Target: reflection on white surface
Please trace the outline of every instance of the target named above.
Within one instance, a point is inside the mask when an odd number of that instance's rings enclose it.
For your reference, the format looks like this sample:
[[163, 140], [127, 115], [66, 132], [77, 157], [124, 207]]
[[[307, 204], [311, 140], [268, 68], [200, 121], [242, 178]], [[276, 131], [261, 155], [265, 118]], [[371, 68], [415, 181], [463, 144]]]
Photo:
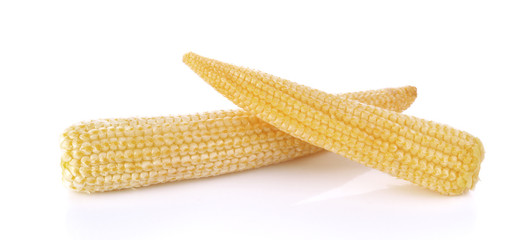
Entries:
[[473, 228], [475, 221], [475, 205], [470, 194], [456, 197], [446, 197], [413, 185], [331, 153], [319, 153], [311, 156], [264, 168], [216, 177], [177, 182], [132, 190], [87, 195], [74, 193], [69, 194], [69, 207], [67, 215], [67, 227], [71, 237], [101, 239], [128, 239], [161, 238], [172, 239], [178, 237], [190, 238], [202, 237], [266, 239], [271, 238], [346, 239], [350, 237], [367, 238], [387, 237], [391, 239], [399, 232], [404, 237], [435, 238], [468, 233]]

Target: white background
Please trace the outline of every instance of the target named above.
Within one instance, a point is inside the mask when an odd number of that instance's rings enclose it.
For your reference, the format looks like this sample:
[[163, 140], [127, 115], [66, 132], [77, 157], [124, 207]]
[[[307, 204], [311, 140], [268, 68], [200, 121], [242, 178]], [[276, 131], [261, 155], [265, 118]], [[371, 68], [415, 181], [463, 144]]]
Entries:
[[[522, 116], [524, 68], [524, 7], [522, 1], [403, 1], [289, 2], [267, 1], [256, 3], [221, 1], [193, 1], [186, 3], [170, 1], [0, 1], [0, 171], [0, 239], [304, 239], [477, 239], [481, 237], [522, 239], [523, 208], [522, 185], [524, 120]], [[189, 51], [235, 64], [247, 66], [333, 93], [410, 85], [418, 87], [418, 99], [406, 113], [448, 124], [476, 135], [483, 141], [486, 153], [476, 190], [462, 196], [445, 197], [330, 153], [323, 153], [273, 166], [224, 176], [159, 185], [140, 189], [89, 195], [71, 192], [61, 185], [59, 136], [63, 129], [76, 122], [100, 118], [175, 115], [234, 108], [233, 104], [217, 93], [181, 62], [182, 55]]]

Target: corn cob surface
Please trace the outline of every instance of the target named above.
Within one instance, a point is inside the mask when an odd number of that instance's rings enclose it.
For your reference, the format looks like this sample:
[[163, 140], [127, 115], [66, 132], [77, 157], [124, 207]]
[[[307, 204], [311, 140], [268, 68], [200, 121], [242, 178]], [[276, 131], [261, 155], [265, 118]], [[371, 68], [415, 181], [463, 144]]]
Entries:
[[[255, 168], [281, 162], [320, 151], [322, 149], [302, 141], [287, 134], [243, 110], [230, 110], [191, 115], [162, 117], [106, 119], [84, 122], [70, 127], [63, 132], [61, 147], [63, 151], [61, 161], [63, 181], [69, 188], [82, 192], [96, 192], [138, 187], [172, 181], [212, 176]], [[342, 99], [352, 99], [396, 111], [402, 111], [408, 108], [416, 97], [416, 87], [403, 87], [337, 95]]]
[[483, 154], [483, 147], [479, 139], [467, 133], [442, 124], [417, 118], [374, 106], [368, 105], [349, 99], [341, 99], [333, 95], [264, 73], [202, 57], [193, 53], [189, 53], [184, 56], [184, 62], [215, 89], [240, 107], [284, 132], [311, 144], [339, 154], [357, 161], [367, 166], [375, 168], [445, 195], [458, 195], [474, 187], [477, 181]]

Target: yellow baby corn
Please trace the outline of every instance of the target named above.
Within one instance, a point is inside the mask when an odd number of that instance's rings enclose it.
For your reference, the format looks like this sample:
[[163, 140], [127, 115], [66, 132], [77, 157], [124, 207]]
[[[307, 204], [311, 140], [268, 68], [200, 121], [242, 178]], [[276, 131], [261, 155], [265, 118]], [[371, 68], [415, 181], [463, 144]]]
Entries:
[[445, 125], [409, 116], [349, 99], [344, 100], [333, 95], [264, 73], [243, 68], [199, 56], [193, 53], [189, 53], [184, 56], [184, 62], [213, 87], [240, 107], [268, 123], [287, 133], [304, 141], [323, 148], [416, 184], [446, 195], [458, 195], [474, 187], [477, 181], [481, 162], [483, 158], [483, 147], [479, 139], [467, 133]]
[[[281, 131], [243, 110], [230, 110], [191, 115], [162, 117], [107, 119], [90, 121], [69, 127], [62, 135], [62, 170], [64, 183], [73, 190], [84, 192], [95, 192], [137, 187], [178, 180], [212, 176], [264, 166], [277, 163], [323, 150], [299, 140]], [[338, 95], [342, 99], [352, 99], [396, 111], [406, 110], [416, 97], [416, 88], [412, 87], [395, 88]]]

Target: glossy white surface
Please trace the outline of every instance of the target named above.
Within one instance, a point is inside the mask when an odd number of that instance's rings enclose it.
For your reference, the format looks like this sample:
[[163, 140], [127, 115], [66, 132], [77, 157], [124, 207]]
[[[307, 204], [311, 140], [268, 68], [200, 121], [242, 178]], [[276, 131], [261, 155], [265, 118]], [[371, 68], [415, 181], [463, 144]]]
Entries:
[[[524, 9], [522, 1], [373, 1], [316, 3], [268, 1], [263, 3], [195, 1], [184, 4], [171, 1], [66, 1], [0, 1], [0, 143], [2, 155], [0, 165], [0, 239], [298, 239], [477, 239], [484, 237], [503, 239], [519, 239], [524, 237], [521, 231], [523, 208], [522, 184], [524, 120], [521, 111], [524, 100], [521, 83], [524, 78]], [[159, 185], [140, 189], [88, 195], [71, 192], [61, 186], [59, 139], [60, 132], [74, 122], [99, 118], [185, 114], [236, 107], [206, 84], [181, 62], [182, 55], [187, 51], [260, 70], [333, 93], [409, 85], [419, 87], [419, 97], [406, 113], [448, 124], [476, 135], [485, 143], [486, 155], [480, 174], [481, 180], [474, 191], [459, 197], [445, 197], [327, 152], [260, 169], [210, 178]]]

